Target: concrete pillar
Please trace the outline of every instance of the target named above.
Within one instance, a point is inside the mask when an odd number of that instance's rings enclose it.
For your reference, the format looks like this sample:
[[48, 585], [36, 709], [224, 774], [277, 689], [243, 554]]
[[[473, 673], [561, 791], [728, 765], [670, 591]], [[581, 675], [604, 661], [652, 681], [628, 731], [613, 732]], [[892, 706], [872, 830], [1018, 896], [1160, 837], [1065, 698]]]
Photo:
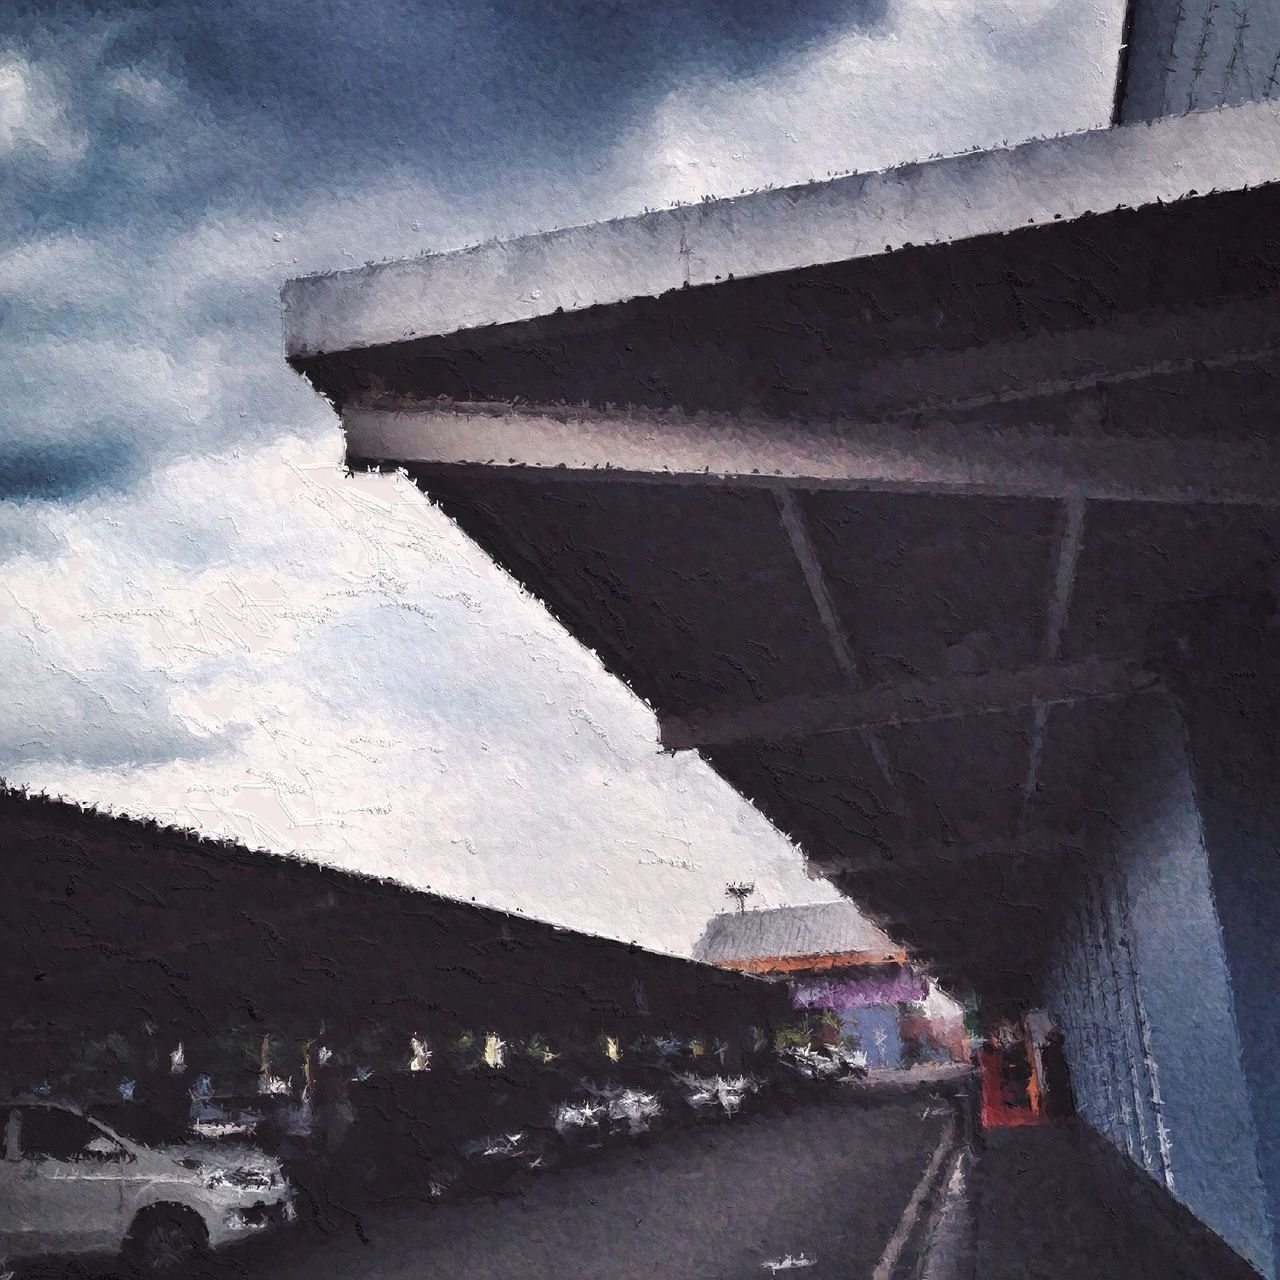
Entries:
[[1080, 1117], [1146, 1171], [1267, 1277], [1275, 1276], [1273, 1229], [1261, 1168], [1262, 1152], [1253, 1112], [1257, 1097], [1246, 1077], [1242, 1012], [1232, 992], [1239, 972], [1233, 972], [1215, 902], [1215, 888], [1180, 701], [1161, 691], [1137, 695], [1123, 711], [1105, 770], [1091, 799], [1095, 815], [1086, 867], [1057, 943], [1047, 986], [1050, 1013], [1063, 1029]]
[[1192, 776], [1232, 994], [1243, 1068], [1257, 1141], [1259, 1165], [1275, 1254], [1280, 1220], [1280, 970], [1280, 638], [1273, 598], [1262, 594], [1208, 601], [1172, 612], [1163, 619], [1158, 655], [1185, 724]]

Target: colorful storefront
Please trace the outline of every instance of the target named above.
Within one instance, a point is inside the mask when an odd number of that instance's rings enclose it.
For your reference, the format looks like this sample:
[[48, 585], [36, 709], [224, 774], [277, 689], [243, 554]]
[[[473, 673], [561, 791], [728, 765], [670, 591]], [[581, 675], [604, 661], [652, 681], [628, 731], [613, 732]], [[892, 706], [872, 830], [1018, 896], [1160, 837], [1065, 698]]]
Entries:
[[791, 1006], [799, 1015], [815, 1022], [816, 1033], [826, 1040], [858, 1048], [872, 1069], [908, 1066], [919, 1062], [964, 1060], [966, 1053], [961, 1010], [907, 962], [905, 951], [862, 915], [854, 903], [848, 901], [797, 907], [727, 913], [713, 918], [694, 952], [697, 958], [724, 967], [771, 977], [788, 985]]

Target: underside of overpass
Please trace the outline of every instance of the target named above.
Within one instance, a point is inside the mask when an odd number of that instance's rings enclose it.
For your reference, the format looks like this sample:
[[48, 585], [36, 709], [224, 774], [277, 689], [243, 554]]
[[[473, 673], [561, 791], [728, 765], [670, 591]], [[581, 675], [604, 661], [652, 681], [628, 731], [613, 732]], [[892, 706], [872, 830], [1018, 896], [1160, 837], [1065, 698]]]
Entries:
[[[1182, 1197], [1266, 1271], [1278, 1176], [1263, 1155], [1276, 1119], [1274, 1074], [1269, 1003], [1251, 1006], [1275, 940], [1239, 902], [1276, 893], [1274, 815], [1239, 778], [1273, 750], [1275, 595], [1280, 539], [1280, 450], [1273, 425], [1280, 365], [1280, 118], [1264, 103], [756, 195], [289, 284], [285, 297], [289, 358], [342, 413], [352, 467], [400, 467], [657, 712], [663, 748], [696, 751], [801, 846], [811, 863], [931, 966], [944, 985], [976, 990], [992, 1014], [1054, 1000], [1081, 1024], [1129, 1026], [1096, 1088], [1129, 1093], [1097, 1105], [1113, 1140], [1180, 1195], [1169, 1138], [1174, 1089], [1156, 1077], [1158, 983], [1143, 989], [1135, 939], [1165, 937], [1144, 963], [1187, 978], [1220, 972], [1246, 1124], [1236, 1138], [1250, 1171], [1232, 1195], [1257, 1207], [1247, 1223], [1216, 1221], [1212, 1189]], [[1174, 842], [1200, 851], [1209, 914], [1172, 915], [1167, 936], [1125, 914], [1146, 910], [1117, 833], [1163, 830], [1186, 810]], [[1108, 957], [1105, 980], [1071, 968], [1090, 948]], [[1263, 951], [1243, 962], [1250, 928]]]

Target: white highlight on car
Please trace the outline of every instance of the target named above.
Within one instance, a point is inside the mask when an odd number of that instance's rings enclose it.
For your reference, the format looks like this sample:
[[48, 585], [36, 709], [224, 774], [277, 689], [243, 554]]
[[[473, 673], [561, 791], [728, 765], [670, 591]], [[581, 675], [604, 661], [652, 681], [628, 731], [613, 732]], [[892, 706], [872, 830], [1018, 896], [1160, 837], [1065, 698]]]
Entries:
[[192, 1130], [197, 1136], [212, 1140], [217, 1140], [236, 1136], [243, 1137], [251, 1135], [257, 1127], [257, 1120], [232, 1121], [198, 1120], [192, 1124]]
[[466, 1151], [470, 1154], [478, 1154], [485, 1157], [504, 1159], [516, 1158], [523, 1153], [526, 1136], [522, 1131], [513, 1133], [487, 1136], [467, 1144]]
[[762, 1269], [767, 1270], [775, 1274], [782, 1271], [812, 1267], [816, 1265], [816, 1258], [810, 1258], [802, 1253], [796, 1257], [788, 1253], [781, 1259], [770, 1261], [765, 1261], [762, 1265]]
[[0, 1193], [0, 1263], [44, 1256], [123, 1251], [147, 1273], [175, 1271], [207, 1249], [215, 1249], [293, 1219], [292, 1191], [277, 1160], [254, 1147], [191, 1143], [149, 1147], [137, 1143], [69, 1105], [42, 1102], [0, 1107], [4, 1119]]
[[731, 1077], [715, 1076], [706, 1077], [690, 1074], [682, 1074], [678, 1078], [688, 1103], [698, 1110], [718, 1106], [730, 1116], [735, 1115], [742, 1107], [747, 1097], [758, 1088], [757, 1082], [746, 1076]]
[[562, 1134], [567, 1130], [585, 1128], [598, 1125], [607, 1117], [609, 1107], [604, 1103], [585, 1099], [576, 1101], [560, 1103], [555, 1113], [554, 1126], [557, 1131]]
[[414, 1072], [424, 1072], [430, 1070], [432, 1057], [432, 1052], [426, 1041], [416, 1035], [410, 1038], [410, 1052], [409, 1071]]
[[841, 1047], [836, 1047], [831, 1051], [833, 1056], [839, 1060], [845, 1067], [861, 1071], [867, 1070], [869, 1065], [869, 1059], [866, 1053], [860, 1050], [851, 1050]]
[[837, 1059], [832, 1055], [802, 1048], [794, 1048], [787, 1051], [785, 1056], [790, 1058], [816, 1076], [821, 1077], [833, 1076], [839, 1072], [840, 1065]]
[[661, 1116], [663, 1107], [660, 1099], [654, 1094], [631, 1088], [623, 1088], [606, 1093], [608, 1115], [611, 1120], [626, 1124], [629, 1133], [634, 1136], [647, 1132], [654, 1120]]
[[792, 1047], [780, 1052], [779, 1058], [792, 1064], [817, 1079], [833, 1079], [865, 1072], [868, 1066], [868, 1056], [860, 1051], [853, 1051], [840, 1046], [833, 1046], [821, 1052], [801, 1047]]

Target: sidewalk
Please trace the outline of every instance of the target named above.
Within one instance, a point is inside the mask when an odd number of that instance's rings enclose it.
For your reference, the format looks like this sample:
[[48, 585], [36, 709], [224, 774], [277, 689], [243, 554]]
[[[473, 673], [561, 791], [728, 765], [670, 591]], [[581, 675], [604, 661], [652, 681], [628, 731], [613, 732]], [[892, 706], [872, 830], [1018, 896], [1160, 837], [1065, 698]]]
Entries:
[[874, 1068], [868, 1071], [867, 1084], [894, 1084], [913, 1085], [923, 1083], [954, 1083], [966, 1079], [974, 1070], [969, 1063], [922, 1064], [907, 1068]]
[[1257, 1273], [1162, 1188], [1079, 1122], [1041, 1127], [991, 1130], [943, 1198], [933, 1222], [932, 1238], [921, 1274], [935, 1280], [1063, 1280], [1064, 1276], [1087, 1280], [1257, 1280]]
[[967, 1064], [940, 1064], [901, 1068], [872, 1068], [862, 1079], [850, 1079], [842, 1082], [842, 1088], [870, 1095], [894, 1095], [901, 1091], [929, 1092], [935, 1087], [940, 1097], [954, 1095], [974, 1074], [973, 1068]]

